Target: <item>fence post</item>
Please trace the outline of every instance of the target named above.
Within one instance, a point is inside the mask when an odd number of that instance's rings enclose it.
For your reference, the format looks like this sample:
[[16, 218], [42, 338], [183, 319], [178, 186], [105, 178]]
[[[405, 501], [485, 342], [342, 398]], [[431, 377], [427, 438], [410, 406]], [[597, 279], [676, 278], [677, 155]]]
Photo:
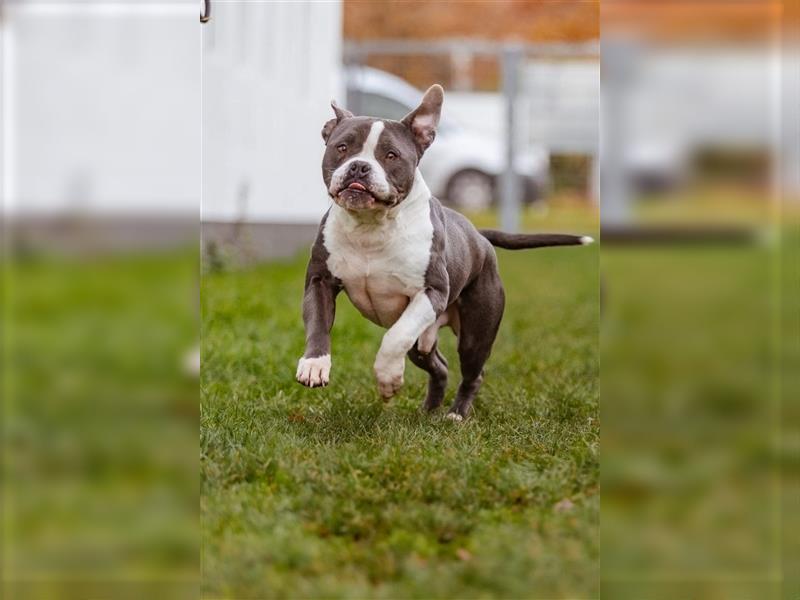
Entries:
[[452, 74], [452, 86], [455, 91], [473, 91], [473, 79], [472, 75], [473, 61], [473, 55], [469, 47], [463, 44], [456, 44], [449, 51], [450, 67]]
[[633, 208], [633, 192], [625, 166], [625, 155], [627, 140], [627, 90], [638, 48], [629, 42], [617, 40], [603, 40], [601, 48], [601, 69], [602, 77], [600, 109], [601, 142], [602, 148], [599, 153], [600, 183], [600, 214], [601, 226], [616, 226], [628, 224], [631, 220]]
[[521, 47], [517, 45], [511, 45], [503, 47], [502, 60], [502, 89], [505, 105], [505, 169], [502, 175], [500, 191], [500, 208], [501, 226], [504, 231], [515, 232], [519, 230], [521, 198], [519, 180], [514, 167], [516, 155], [518, 118], [516, 112], [516, 102], [519, 80], [519, 70], [523, 52]]

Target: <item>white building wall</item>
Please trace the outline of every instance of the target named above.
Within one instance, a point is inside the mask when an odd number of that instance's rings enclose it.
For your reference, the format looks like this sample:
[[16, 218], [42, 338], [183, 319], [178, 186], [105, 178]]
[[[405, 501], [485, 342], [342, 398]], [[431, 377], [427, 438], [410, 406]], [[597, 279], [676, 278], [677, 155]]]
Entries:
[[320, 134], [323, 123], [331, 117], [330, 99], [344, 97], [341, 63], [341, 4], [337, 2], [216, 3], [213, 19], [203, 29], [203, 187], [202, 220], [227, 222], [245, 220], [251, 222], [300, 223], [317, 221], [330, 204], [319, 171], [324, 147]]

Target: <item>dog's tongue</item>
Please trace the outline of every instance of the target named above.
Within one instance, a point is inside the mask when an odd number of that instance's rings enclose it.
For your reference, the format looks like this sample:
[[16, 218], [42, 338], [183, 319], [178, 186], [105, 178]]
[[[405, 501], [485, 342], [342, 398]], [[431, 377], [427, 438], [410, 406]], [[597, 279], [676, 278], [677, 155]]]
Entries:
[[366, 187], [362, 184], [358, 182], [354, 182], [348, 185], [348, 189], [351, 189], [363, 191], [367, 191]]

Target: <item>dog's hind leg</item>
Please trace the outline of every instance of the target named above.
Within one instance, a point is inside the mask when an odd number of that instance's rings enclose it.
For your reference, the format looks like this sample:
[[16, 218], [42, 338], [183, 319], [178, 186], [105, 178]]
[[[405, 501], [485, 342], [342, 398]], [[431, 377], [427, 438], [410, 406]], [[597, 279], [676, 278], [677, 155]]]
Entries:
[[479, 276], [462, 292], [459, 303], [459, 313], [460, 329], [458, 337], [458, 349], [462, 378], [453, 404], [446, 417], [458, 421], [467, 417], [474, 399], [480, 387], [483, 377], [483, 368], [490, 354], [503, 314], [505, 302], [504, 290], [496, 266], [496, 260], [487, 259], [485, 267]]
[[439, 352], [435, 340], [429, 353], [423, 353], [418, 350], [417, 343], [408, 353], [409, 359], [418, 367], [429, 373], [429, 379], [427, 396], [424, 402], [423, 407], [428, 411], [434, 410], [442, 404], [446, 391], [448, 375], [448, 367], [447, 362], [443, 355]]

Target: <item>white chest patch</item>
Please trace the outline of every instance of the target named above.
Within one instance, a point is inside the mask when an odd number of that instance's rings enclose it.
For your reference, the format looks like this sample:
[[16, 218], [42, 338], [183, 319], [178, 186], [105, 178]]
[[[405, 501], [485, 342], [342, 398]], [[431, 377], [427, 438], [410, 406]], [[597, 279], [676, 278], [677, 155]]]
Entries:
[[324, 244], [329, 253], [327, 265], [332, 275], [340, 279], [350, 300], [365, 317], [377, 324], [387, 328], [395, 323], [413, 297], [425, 287], [425, 274], [430, 260], [433, 226], [430, 217], [430, 192], [418, 172], [414, 184], [407, 198], [397, 206], [383, 213], [373, 220], [358, 219], [336, 204], [332, 206], [324, 228]]

